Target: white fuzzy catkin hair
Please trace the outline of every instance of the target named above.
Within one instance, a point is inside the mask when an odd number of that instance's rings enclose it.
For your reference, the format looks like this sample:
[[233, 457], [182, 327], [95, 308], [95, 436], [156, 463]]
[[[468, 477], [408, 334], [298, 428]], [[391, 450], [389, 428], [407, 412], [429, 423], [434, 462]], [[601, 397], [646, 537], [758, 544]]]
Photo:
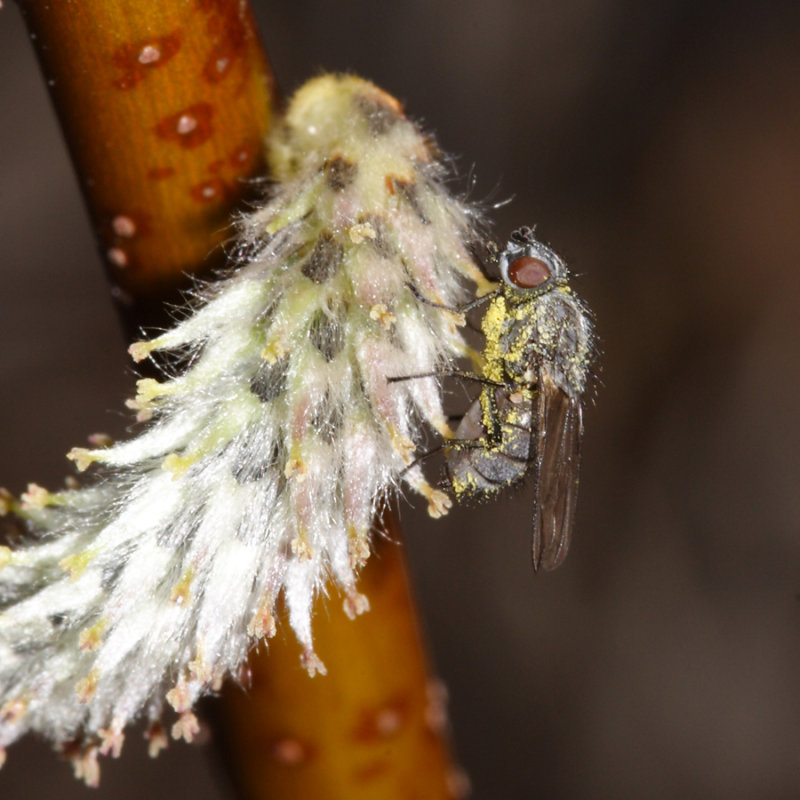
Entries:
[[130, 352], [138, 362], [154, 351], [177, 351], [190, 366], [162, 381], [143, 378], [131, 406], [148, 425], [136, 438], [103, 448], [72, 450], [69, 458], [97, 473], [85, 488], [50, 493], [32, 483], [20, 500], [0, 494], [0, 509], [26, 519], [33, 536], [19, 549], [0, 546], [0, 764], [7, 745], [29, 730], [43, 734], [72, 756], [77, 775], [96, 785], [98, 753], [118, 755], [128, 723], [143, 712], [150, 720], [151, 753], [167, 743], [160, 721], [167, 702], [178, 714], [171, 735], [190, 740], [198, 728], [191, 708], [200, 695], [218, 688], [258, 641], [273, 634], [275, 601], [282, 594], [309, 673], [325, 672], [312, 647], [311, 611], [315, 595], [332, 579], [342, 589], [346, 613], [353, 616], [368, 609], [368, 600], [356, 591], [356, 570], [367, 560], [373, 516], [404, 481], [427, 499], [433, 517], [446, 512], [450, 499], [426, 482], [418, 465], [404, 471], [413, 460], [422, 421], [448, 436], [436, 377], [389, 383], [387, 377], [433, 372], [465, 352], [456, 315], [418, 300], [453, 306], [464, 300], [464, 279], [486, 286], [466, 247], [473, 234], [474, 212], [448, 194], [431, 142], [404, 115], [397, 101], [365, 80], [327, 75], [311, 80], [296, 95], [268, 145], [275, 185], [264, 204], [242, 219], [239, 250], [243, 263], [228, 279], [208, 289], [200, 307], [157, 339], [132, 345]]

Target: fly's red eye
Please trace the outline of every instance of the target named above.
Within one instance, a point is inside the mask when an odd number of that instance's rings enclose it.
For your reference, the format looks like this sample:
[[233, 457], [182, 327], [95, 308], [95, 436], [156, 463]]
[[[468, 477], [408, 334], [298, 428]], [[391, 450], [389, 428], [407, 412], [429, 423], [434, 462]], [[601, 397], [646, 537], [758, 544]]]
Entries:
[[550, 268], [546, 262], [540, 259], [529, 256], [523, 256], [514, 260], [508, 267], [508, 276], [510, 281], [515, 285], [521, 288], [534, 288], [539, 286], [551, 278], [551, 273]]

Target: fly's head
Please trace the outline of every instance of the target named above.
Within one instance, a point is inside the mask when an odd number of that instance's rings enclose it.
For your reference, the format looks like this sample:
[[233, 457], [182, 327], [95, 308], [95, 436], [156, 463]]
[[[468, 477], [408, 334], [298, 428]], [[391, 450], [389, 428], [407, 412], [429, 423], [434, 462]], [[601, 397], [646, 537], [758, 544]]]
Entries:
[[542, 295], [558, 287], [566, 286], [568, 279], [568, 271], [565, 263], [554, 251], [536, 239], [533, 228], [523, 227], [512, 233], [506, 246], [498, 255], [498, 264], [506, 289], [505, 294], [513, 301], [524, 302]]

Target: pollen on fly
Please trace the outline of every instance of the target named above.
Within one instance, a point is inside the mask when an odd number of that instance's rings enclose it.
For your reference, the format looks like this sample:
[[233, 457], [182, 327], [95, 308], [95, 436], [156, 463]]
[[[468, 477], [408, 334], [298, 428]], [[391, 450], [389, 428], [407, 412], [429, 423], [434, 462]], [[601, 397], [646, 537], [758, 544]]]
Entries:
[[478, 382], [482, 388], [460, 422], [453, 438], [443, 445], [447, 478], [456, 500], [487, 499], [531, 476], [535, 485], [532, 551], [534, 569], [554, 569], [564, 560], [571, 540], [577, 498], [583, 429], [582, 406], [590, 372], [594, 333], [586, 307], [571, 291], [566, 263], [553, 251], [535, 238], [532, 228], [514, 230], [504, 249], [496, 257], [502, 280], [499, 288], [461, 310], [488, 303], [480, 326], [484, 341], [480, 373], [446, 373]]

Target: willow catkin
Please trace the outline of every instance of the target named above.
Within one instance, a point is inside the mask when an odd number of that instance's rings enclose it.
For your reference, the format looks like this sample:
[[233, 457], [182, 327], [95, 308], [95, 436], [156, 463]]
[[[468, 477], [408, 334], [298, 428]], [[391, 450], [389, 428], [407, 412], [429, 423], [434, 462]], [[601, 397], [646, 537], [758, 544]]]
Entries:
[[166, 706], [173, 708], [172, 737], [190, 740], [198, 728], [192, 705], [238, 667], [256, 643], [274, 633], [275, 602], [282, 596], [309, 673], [326, 671], [313, 650], [311, 611], [314, 598], [331, 581], [340, 587], [351, 617], [369, 608], [356, 586], [357, 572], [368, 556], [370, 531], [375, 514], [404, 483], [425, 497], [433, 517], [445, 513], [451, 501], [412, 464], [423, 422], [449, 436], [436, 377], [392, 383], [387, 377], [436, 372], [465, 352], [457, 315], [432, 305], [454, 306], [464, 299], [466, 279], [487, 288], [466, 247], [474, 236], [475, 213], [445, 188], [446, 171], [429, 139], [404, 116], [397, 100], [357, 77], [325, 75], [300, 88], [268, 145], [273, 185], [263, 203], [240, 220], [236, 268], [224, 281], [198, 291], [198, 301], [170, 331], [129, 348], [137, 362], [157, 351], [179, 354], [183, 370], [140, 380], [131, 406], [145, 426], [140, 435], [119, 444], [71, 451], [70, 458], [92, 476], [85, 487], [51, 493], [33, 484], [19, 500], [3, 493], [0, 506], [25, 520], [32, 534], [20, 548], [0, 547], [0, 751], [27, 731], [39, 731], [72, 756], [77, 774], [93, 785], [98, 779], [97, 754], [119, 754], [126, 725], [142, 713], [150, 719], [151, 753], [167, 743], [161, 721]]

